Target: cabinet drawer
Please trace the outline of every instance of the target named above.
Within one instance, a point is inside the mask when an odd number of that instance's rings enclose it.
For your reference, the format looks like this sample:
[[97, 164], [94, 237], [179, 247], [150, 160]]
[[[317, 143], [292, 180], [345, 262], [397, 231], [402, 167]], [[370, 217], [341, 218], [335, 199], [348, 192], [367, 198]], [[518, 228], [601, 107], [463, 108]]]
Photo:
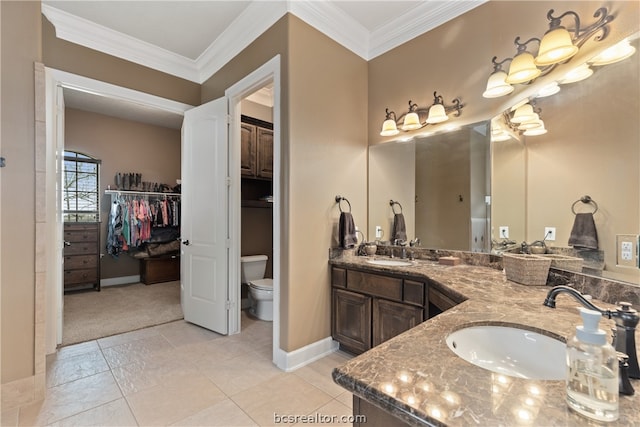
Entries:
[[93, 283], [98, 281], [97, 270], [94, 268], [92, 269], [64, 270], [64, 283], [65, 285], [85, 283]]
[[334, 286], [339, 287], [346, 288], [346, 270], [342, 268], [332, 268], [331, 277], [331, 284]]
[[425, 300], [424, 283], [410, 280], [404, 280], [403, 297], [403, 301], [407, 303], [416, 305], [420, 306], [424, 306], [424, 302]]
[[64, 240], [70, 242], [97, 242], [98, 235], [96, 230], [64, 230]]
[[402, 301], [402, 278], [397, 278], [384, 276], [357, 271], [347, 270], [347, 288], [351, 290], [362, 292], [368, 294], [398, 301]]
[[88, 268], [93, 268], [97, 267], [98, 263], [98, 255], [79, 255], [75, 256], [64, 256], [64, 270], [70, 270]]
[[65, 247], [64, 252], [64, 256], [73, 255], [81, 255], [98, 254], [98, 247], [96, 242], [70, 242], [71, 244]]

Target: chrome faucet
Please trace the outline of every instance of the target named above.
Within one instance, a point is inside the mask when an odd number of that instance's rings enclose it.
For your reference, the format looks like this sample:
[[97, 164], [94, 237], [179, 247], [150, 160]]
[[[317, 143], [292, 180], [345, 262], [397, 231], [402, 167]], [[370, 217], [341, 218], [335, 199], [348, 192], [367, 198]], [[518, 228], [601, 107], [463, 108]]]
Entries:
[[599, 308], [586, 299], [580, 292], [568, 286], [556, 286], [549, 291], [543, 305], [554, 309], [556, 305], [555, 300], [557, 295], [561, 293], [567, 293], [572, 296], [587, 308], [599, 312], [604, 316], [610, 319], [613, 319], [616, 325], [613, 345], [617, 351], [628, 355], [629, 377], [637, 379], [640, 378], [640, 367], [639, 367], [635, 341], [635, 331], [640, 319], [637, 311], [633, 309], [630, 303], [626, 302], [619, 302], [620, 307], [615, 310], [607, 310]]
[[[402, 239], [395, 239], [393, 242], [395, 246], [401, 246], [401, 254], [400, 259], [405, 259], [407, 255], [406, 250], [406, 241]], [[391, 258], [395, 257], [394, 256], [394, 251], [392, 247], [391, 249]]]

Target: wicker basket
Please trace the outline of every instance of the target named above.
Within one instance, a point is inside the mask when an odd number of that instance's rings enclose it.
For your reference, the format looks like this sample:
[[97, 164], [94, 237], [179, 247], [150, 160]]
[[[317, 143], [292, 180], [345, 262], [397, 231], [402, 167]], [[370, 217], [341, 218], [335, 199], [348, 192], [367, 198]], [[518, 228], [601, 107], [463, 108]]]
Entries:
[[546, 254], [542, 255], [536, 255], [541, 257], [551, 259], [551, 267], [569, 271], [580, 272], [582, 271], [583, 263], [584, 260], [581, 258], [558, 254]]
[[507, 279], [525, 285], [546, 285], [549, 270], [551, 263], [551, 259], [545, 258], [537, 255], [519, 254], [513, 254], [505, 253], [503, 256], [503, 264]]

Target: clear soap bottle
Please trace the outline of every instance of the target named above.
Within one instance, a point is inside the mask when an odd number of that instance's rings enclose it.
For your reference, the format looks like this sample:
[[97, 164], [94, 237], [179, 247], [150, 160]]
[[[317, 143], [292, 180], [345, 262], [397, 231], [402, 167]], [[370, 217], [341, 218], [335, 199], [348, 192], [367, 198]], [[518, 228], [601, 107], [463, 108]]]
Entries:
[[615, 349], [608, 343], [606, 333], [598, 327], [601, 316], [599, 312], [582, 308], [580, 312], [584, 325], [577, 326], [575, 333], [567, 343], [567, 360], [568, 366], [566, 384], [567, 394], [566, 398], [568, 406], [573, 410], [586, 417], [600, 421], [608, 422], [617, 420], [619, 416], [618, 359]]

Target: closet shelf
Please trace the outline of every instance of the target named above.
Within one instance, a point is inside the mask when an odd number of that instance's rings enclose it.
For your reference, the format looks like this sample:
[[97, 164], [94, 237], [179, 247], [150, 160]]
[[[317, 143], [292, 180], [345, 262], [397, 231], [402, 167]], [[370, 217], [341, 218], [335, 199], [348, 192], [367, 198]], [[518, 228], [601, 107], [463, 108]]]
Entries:
[[130, 195], [140, 195], [145, 196], [143, 195], [162, 196], [181, 196], [181, 193], [156, 192], [141, 191], [119, 190], [111, 190], [107, 189], [109, 190], [105, 190], [105, 194]]

